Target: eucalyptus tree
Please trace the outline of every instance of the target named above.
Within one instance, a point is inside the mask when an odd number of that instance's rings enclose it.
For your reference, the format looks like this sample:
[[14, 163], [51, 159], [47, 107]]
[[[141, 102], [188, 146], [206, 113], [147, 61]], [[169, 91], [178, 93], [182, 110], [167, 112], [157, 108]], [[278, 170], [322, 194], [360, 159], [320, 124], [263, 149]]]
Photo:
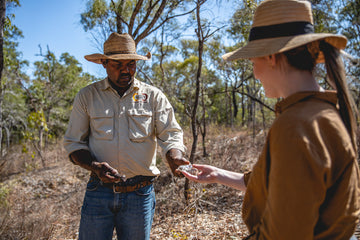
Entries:
[[122, 33], [127, 32], [132, 36], [137, 44], [148, 36], [160, 29], [164, 24], [177, 18], [188, 14], [194, 11], [195, 7], [189, 9], [188, 4], [191, 0], [109, 0], [87, 0], [87, 8], [81, 15], [81, 23], [83, 26], [85, 31], [92, 31], [97, 38], [98, 43], [102, 43], [111, 32], [115, 32]]
[[[342, 32], [340, 25], [345, 24], [345, 21], [341, 24], [339, 22], [339, 15], [338, 15], [340, 7], [340, 1], [334, 0], [312, 0], [312, 11], [313, 15], [314, 27], [315, 32], [323, 32], [339, 34]], [[325, 66], [319, 63], [316, 67], [314, 75], [317, 80], [321, 86], [325, 89], [331, 89], [330, 85], [327, 81]]]
[[158, 35], [154, 37], [151, 44], [149, 40], [149, 45], [153, 45], [153, 48], [155, 51], [153, 58], [152, 70], [154, 71], [153, 77], [155, 85], [159, 87], [163, 90], [167, 90], [168, 94], [172, 95], [173, 91], [168, 91], [169, 88], [173, 88], [174, 85], [168, 77], [168, 71], [164, 65], [166, 62], [170, 61], [175, 60], [177, 55], [180, 50], [176, 45], [178, 45], [178, 40], [181, 36], [181, 28], [177, 21], [172, 21], [163, 25]]
[[15, 40], [19, 37], [22, 37], [22, 32], [13, 25], [12, 30], [6, 30], [4, 34], [5, 37], [4, 42], [4, 67], [2, 77], [2, 96], [3, 98], [1, 115], [2, 121], [1, 125], [4, 131], [6, 138], [7, 148], [10, 148], [10, 142], [17, 143], [21, 140], [21, 135], [26, 126], [26, 117], [27, 109], [25, 103], [25, 93], [19, 84], [19, 81], [27, 81], [28, 77], [23, 69], [29, 65], [27, 61], [21, 59], [21, 52], [17, 51], [18, 44]]
[[3, 32], [5, 23], [6, 13], [6, 0], [0, 0], [0, 78], [1, 80], [1, 76], [3, 69], [4, 62], [3, 55], [4, 35]]
[[[247, 123], [251, 123], [254, 131], [256, 123], [256, 103], [258, 103], [260, 111], [263, 111], [263, 107], [273, 112], [272, 103], [264, 99], [264, 92], [259, 81], [254, 78], [250, 61], [246, 60], [242, 60], [240, 61], [235, 61], [230, 63], [218, 62], [218, 68], [221, 73], [225, 83], [225, 92], [227, 97], [226, 104], [228, 110], [227, 121], [229, 125], [233, 126], [238, 116], [239, 110], [239, 106], [241, 106], [241, 116], [240, 120], [242, 126]], [[254, 0], [243, 0], [238, 3], [238, 7], [230, 20], [230, 25], [227, 29], [228, 37], [233, 40], [234, 44], [228, 47], [224, 47], [225, 52], [229, 52], [241, 47], [247, 43], [252, 23], [253, 14], [257, 6], [260, 1]], [[263, 117], [263, 122], [266, 121]]]
[[43, 148], [49, 138], [62, 136], [66, 128], [69, 112], [73, 99], [78, 91], [82, 88], [95, 80], [93, 76], [82, 72], [82, 68], [77, 60], [72, 56], [67, 53], [62, 53], [59, 59], [48, 49], [44, 54], [40, 47], [40, 55], [44, 60], [35, 62], [34, 78], [27, 84], [22, 83], [23, 88], [26, 90], [26, 98], [28, 106], [30, 110], [28, 114], [28, 127], [26, 133], [27, 139], [30, 141], [40, 157], [45, 166], [45, 160], [42, 154]]
[[348, 69], [347, 74], [351, 84], [350, 88], [352, 91], [358, 108], [360, 111], [360, 78], [359, 80], [360, 72], [360, 10], [360, 0], [343, 0], [340, 1], [339, 20], [338, 28], [341, 29], [341, 33], [345, 35], [348, 39], [348, 45], [346, 50], [353, 56], [346, 61]]
[[[17, 51], [18, 44], [16, 39], [22, 37], [22, 33], [12, 22], [15, 17], [16, 16], [10, 12], [12, 8], [20, 6], [19, 1], [14, 0], [12, 1], [1, 1], [1, 25], [0, 30], [1, 34], [0, 45], [1, 50], [0, 53], [0, 110], [0, 158], [4, 157], [5, 152], [10, 146], [10, 142], [16, 139], [20, 140], [19, 133], [20, 129], [24, 127], [24, 117], [26, 112], [24, 107], [24, 103], [22, 91], [15, 82], [19, 78], [26, 78], [26, 75], [22, 71], [23, 67], [27, 65], [27, 61], [21, 60], [21, 53]], [[4, 135], [6, 144], [6, 148], [3, 149]]]
[[339, 22], [338, 29], [341, 29], [341, 33], [345, 35], [348, 39], [348, 47], [353, 55], [359, 58], [360, 54], [359, 55], [360, 49], [360, 1], [356, 0], [342, 0], [338, 14]]

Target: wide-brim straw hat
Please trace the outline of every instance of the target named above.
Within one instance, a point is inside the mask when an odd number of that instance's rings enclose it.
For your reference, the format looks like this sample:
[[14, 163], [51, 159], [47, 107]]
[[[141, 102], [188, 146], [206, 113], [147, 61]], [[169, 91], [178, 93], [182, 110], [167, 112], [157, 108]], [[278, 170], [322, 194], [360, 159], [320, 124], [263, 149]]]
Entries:
[[104, 54], [98, 53], [84, 56], [86, 60], [99, 64], [101, 64], [102, 59], [107, 60], [105, 59], [118, 60], [151, 60], [151, 54], [149, 51], [146, 56], [136, 54], [136, 46], [135, 42], [129, 34], [125, 33], [121, 34], [117, 33], [112, 33], [109, 37], [104, 43]]
[[[264, 0], [257, 8], [254, 15], [252, 27], [250, 32], [249, 41], [245, 46], [222, 56], [224, 60], [230, 61], [234, 60], [268, 56], [272, 54], [280, 53], [306, 44], [312, 42], [320, 40], [324, 40], [333, 46], [339, 49], [345, 49], [347, 41], [346, 36], [328, 33], [314, 33], [313, 20], [310, 1], [302, 0]], [[324, 62], [323, 54], [320, 52], [316, 62]]]

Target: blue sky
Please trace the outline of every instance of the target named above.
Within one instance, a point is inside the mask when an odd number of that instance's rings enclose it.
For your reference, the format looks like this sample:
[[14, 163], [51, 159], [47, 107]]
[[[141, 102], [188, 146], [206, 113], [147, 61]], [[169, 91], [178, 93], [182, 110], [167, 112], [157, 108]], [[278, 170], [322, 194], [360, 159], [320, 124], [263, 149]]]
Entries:
[[[30, 62], [29, 66], [26, 72], [30, 76], [34, 70], [33, 63], [44, 59], [39, 56], [35, 56], [40, 53], [39, 46], [40, 44], [44, 54], [48, 47], [59, 58], [61, 54], [67, 52], [78, 60], [81, 64], [84, 71], [101, 78], [106, 76], [105, 70], [100, 65], [84, 60], [85, 55], [99, 52], [99, 48], [95, 45], [91, 34], [84, 31], [80, 23], [80, 15], [86, 8], [86, 4], [87, 0], [20, 0], [21, 6], [12, 9], [8, 9], [8, 13], [15, 13], [15, 18], [13, 23], [23, 32], [24, 38], [18, 40], [19, 44], [18, 50], [23, 53], [22, 59]], [[206, 12], [211, 19], [225, 19], [231, 16], [234, 9], [234, 1], [230, 0], [226, 0], [219, 6], [215, 0], [209, 0], [210, 4], [207, 8]]]
[[67, 52], [78, 60], [81, 64], [84, 71], [89, 73], [98, 77], [105, 77], [105, 73], [102, 67], [94, 63], [89, 62], [84, 59], [84, 55], [91, 54], [99, 51], [94, 44], [91, 35], [84, 31], [80, 23], [80, 14], [85, 10], [86, 4], [86, 0], [20, 0], [21, 7], [10, 9], [8, 11], [15, 14], [15, 20], [12, 22], [23, 32], [24, 38], [19, 39], [19, 51], [23, 53], [22, 59], [30, 61], [29, 67], [26, 72], [29, 74], [33, 72], [33, 62], [42, 60], [42, 57], [36, 55], [40, 52], [38, 47], [40, 44], [44, 53], [49, 46], [50, 51], [54, 52], [58, 59], [62, 53]]

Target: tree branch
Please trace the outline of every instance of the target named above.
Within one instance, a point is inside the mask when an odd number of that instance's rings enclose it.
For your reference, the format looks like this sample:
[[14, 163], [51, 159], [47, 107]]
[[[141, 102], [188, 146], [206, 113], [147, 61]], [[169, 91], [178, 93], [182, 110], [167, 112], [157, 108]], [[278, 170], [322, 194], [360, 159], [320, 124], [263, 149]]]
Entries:
[[152, 20], [145, 30], [135, 39], [136, 44], [137, 43], [141, 40], [145, 38], [148, 34], [148, 33], [153, 27], [157, 21], [160, 17], [166, 5], [167, 1], [168, 0], [162, 0], [161, 4], [155, 14]]
[[158, 4], [159, 0], [157, 1], [153, 4], [152, 5], [152, 1], [150, 1], [148, 7], [146, 11], [146, 14], [143, 19], [140, 23], [135, 30], [133, 34], [134, 37], [136, 37], [138, 33], [141, 28], [142, 27], [144, 26], [150, 15], [156, 5]]
[[115, 1], [111, 0], [111, 3], [113, 6], [116, 17], [116, 23], [117, 29], [116, 29], [118, 33], [122, 33], [122, 25], [121, 27], [120, 20], [123, 23], [129, 28], [129, 26], [127, 22], [123, 19], [121, 14], [122, 12], [121, 3], [117, 9], [116, 6]]
[[[129, 22], [128, 31], [130, 33], [132, 33], [132, 31], [134, 24], [136, 16], [139, 12], [143, 3], [143, 0], [139, 0], [136, 5], [134, 9]], [[150, 3], [151, 5], [151, 0]]]
[[276, 111], [271, 107], [265, 103], [261, 100], [253, 96], [252, 95], [245, 92], [238, 90], [236, 90], [234, 91], [240, 94], [245, 95], [254, 101], [258, 102], [259, 103], [270, 110], [274, 112]]
[[161, 23], [148, 32], [148, 36], [149, 35], [158, 29], [168, 21], [171, 19], [182, 16], [184, 16], [193, 12], [196, 10], [196, 6], [195, 8], [185, 13], [171, 16], [170, 17], [166, 17]]

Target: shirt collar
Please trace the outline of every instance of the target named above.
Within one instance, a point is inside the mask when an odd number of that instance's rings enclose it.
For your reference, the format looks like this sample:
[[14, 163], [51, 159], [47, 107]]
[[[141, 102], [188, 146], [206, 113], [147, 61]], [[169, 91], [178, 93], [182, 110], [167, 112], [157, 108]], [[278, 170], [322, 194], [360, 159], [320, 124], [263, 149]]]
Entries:
[[[100, 87], [102, 91], [109, 89], [107, 88], [111, 88], [111, 86], [109, 82], [108, 78], [104, 78], [106, 79], [103, 79], [101, 83], [101, 87]], [[134, 80], [131, 85], [129, 89], [131, 90], [129, 91], [138, 90], [140, 87], [140, 81], [135, 78], [134, 79]]]
[[337, 98], [336, 91], [327, 91], [323, 92], [301, 92], [293, 94], [279, 102], [275, 105], [275, 110], [276, 116], [277, 116], [287, 109], [299, 102], [300, 102], [304, 101], [310, 98], [318, 99], [329, 103], [335, 106], [336, 106], [337, 102]]

